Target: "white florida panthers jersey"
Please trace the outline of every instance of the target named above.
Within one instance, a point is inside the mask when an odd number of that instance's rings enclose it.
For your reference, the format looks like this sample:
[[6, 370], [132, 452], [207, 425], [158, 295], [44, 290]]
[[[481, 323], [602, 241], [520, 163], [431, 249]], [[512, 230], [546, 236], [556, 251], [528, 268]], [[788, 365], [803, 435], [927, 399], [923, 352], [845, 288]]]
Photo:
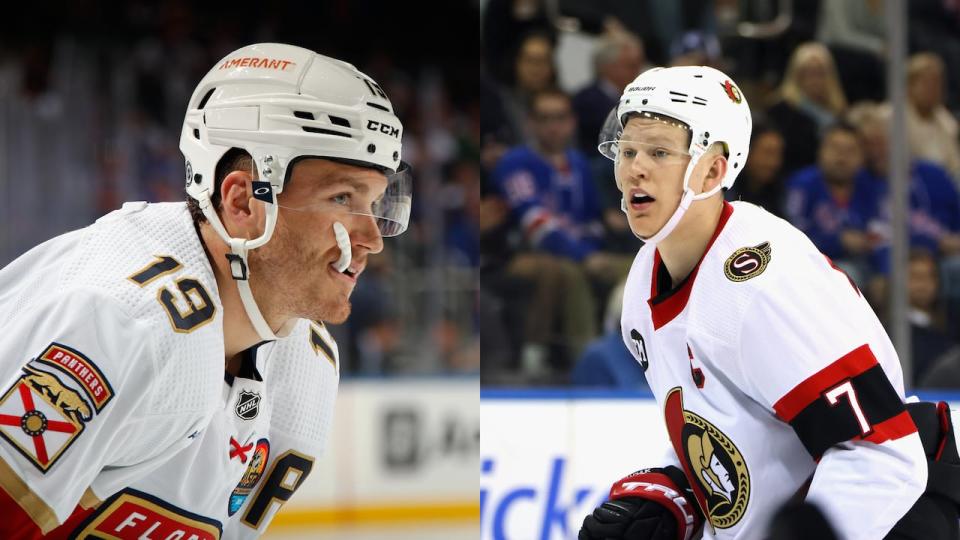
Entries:
[[33, 249], [0, 271], [0, 492], [0, 538], [86, 538], [258, 538], [275, 513], [307, 477], [329, 434], [339, 375], [337, 347], [323, 323], [300, 320], [288, 336], [245, 351], [239, 376], [225, 376], [221, 305], [214, 275], [184, 203], [129, 203], [89, 227], [57, 237]]
[[645, 245], [634, 260], [625, 290], [622, 323], [623, 340], [642, 367], [663, 413], [673, 449], [666, 465], [682, 466], [706, 518], [704, 538], [762, 539], [773, 512], [790, 497], [805, 497], [822, 508], [844, 539], [876, 540], [883, 537], [913, 504], [926, 485], [926, 460], [914, 425], [905, 409], [901, 366], [887, 335], [855, 284], [794, 227], [753, 204], [739, 202], [725, 205], [718, 226], [702, 259], [687, 278], [674, 287], [655, 247]]

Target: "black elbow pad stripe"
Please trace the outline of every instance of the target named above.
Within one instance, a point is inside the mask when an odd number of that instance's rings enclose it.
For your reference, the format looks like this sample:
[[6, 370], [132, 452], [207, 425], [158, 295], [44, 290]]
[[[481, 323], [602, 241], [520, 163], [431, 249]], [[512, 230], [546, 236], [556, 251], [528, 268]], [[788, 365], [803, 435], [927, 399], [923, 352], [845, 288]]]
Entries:
[[782, 414], [783, 419], [789, 422], [809, 453], [815, 460], [819, 460], [825, 451], [835, 444], [851, 440], [866, 440], [877, 443], [900, 438], [917, 430], [906, 410], [901, 398], [893, 387], [882, 368], [875, 360], [867, 362], [867, 355], [872, 356], [868, 349], [861, 348], [854, 352], [859, 356], [857, 368], [848, 361], [846, 366], [841, 365], [852, 353], [798, 385], [777, 404], [788, 403], [788, 408], [777, 408], [779, 414], [789, 409], [789, 416]]

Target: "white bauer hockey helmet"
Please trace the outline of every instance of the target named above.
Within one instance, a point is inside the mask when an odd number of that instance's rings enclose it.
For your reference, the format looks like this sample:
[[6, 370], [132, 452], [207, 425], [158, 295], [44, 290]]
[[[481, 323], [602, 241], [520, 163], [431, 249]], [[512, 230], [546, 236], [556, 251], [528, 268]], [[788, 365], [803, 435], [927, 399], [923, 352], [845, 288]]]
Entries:
[[[648, 69], [628, 85], [615, 109], [610, 112], [600, 135], [598, 149], [602, 154], [617, 163], [619, 159], [619, 147], [625, 126], [632, 114], [660, 120], [687, 130], [690, 135], [689, 147], [683, 150], [691, 157], [683, 176], [683, 194], [676, 210], [662, 228], [649, 238], [642, 238], [645, 242], [655, 244], [661, 241], [671, 233], [693, 201], [705, 199], [724, 189], [731, 188], [747, 159], [752, 128], [752, 119], [749, 105], [740, 90], [728, 76], [716, 69], [703, 65]], [[729, 167], [720, 185], [708, 192], [696, 194], [689, 187], [690, 176], [699, 160], [713, 143], [724, 143]], [[616, 177], [617, 185], [621, 185], [621, 179]]]
[[[230, 267], [249, 317], [262, 340], [276, 339], [256, 305], [248, 283], [247, 251], [264, 245], [273, 235], [278, 213], [277, 195], [282, 192], [295, 162], [301, 158], [324, 158], [377, 169], [387, 175], [387, 192], [368, 211], [356, 212], [374, 217], [383, 237], [399, 235], [407, 228], [412, 200], [412, 183], [408, 167], [400, 160], [403, 128], [381, 86], [350, 64], [299, 47], [272, 42], [242, 47], [220, 60], [198, 84], [189, 102], [179, 144], [186, 161], [186, 193], [196, 201], [207, 219], [230, 248]], [[256, 239], [234, 238], [227, 233], [212, 203], [217, 162], [232, 148], [244, 149], [254, 160], [253, 196], [266, 204], [266, 220], [263, 234]], [[349, 252], [349, 238], [344, 245], [342, 224], [336, 234], [340, 248]]]

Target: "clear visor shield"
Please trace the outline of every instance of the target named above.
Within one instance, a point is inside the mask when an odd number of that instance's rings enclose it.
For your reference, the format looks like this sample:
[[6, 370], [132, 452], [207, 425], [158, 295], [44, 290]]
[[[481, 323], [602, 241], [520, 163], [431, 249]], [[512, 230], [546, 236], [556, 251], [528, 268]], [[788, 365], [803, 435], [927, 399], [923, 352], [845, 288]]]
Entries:
[[407, 230], [412, 204], [412, 178], [409, 166], [403, 162], [397, 171], [392, 173], [386, 172], [387, 187], [381, 196], [376, 196], [369, 192], [369, 186], [362, 182], [354, 184], [347, 182], [337, 189], [331, 190], [329, 195], [321, 201], [302, 206], [288, 205], [277, 205], [283, 208], [295, 211], [323, 212], [333, 215], [342, 215], [349, 214], [374, 218], [382, 237], [396, 236]]
[[655, 114], [643, 112], [631, 113], [623, 125], [615, 107], [608, 116], [600, 133], [598, 149], [602, 155], [614, 161], [618, 178], [622, 168], [638, 165], [651, 169], [688, 163], [690, 158], [689, 148], [690, 132], [689, 128], [681, 122]]

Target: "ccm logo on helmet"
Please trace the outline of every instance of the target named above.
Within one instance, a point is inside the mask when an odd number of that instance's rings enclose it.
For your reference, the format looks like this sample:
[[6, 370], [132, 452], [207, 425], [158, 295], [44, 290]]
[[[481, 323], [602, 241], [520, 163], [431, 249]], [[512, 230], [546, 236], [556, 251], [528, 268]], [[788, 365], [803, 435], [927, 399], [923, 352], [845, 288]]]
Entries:
[[219, 69], [227, 69], [239, 67], [243, 67], [262, 68], [280, 70], [286, 70], [289, 65], [297, 65], [292, 61], [276, 59], [251, 57], [242, 57], [224, 61], [221, 65]]
[[373, 120], [368, 120], [367, 129], [374, 131], [378, 131], [384, 134], [394, 137], [399, 138], [400, 132], [399, 128], [391, 126], [390, 125]]

